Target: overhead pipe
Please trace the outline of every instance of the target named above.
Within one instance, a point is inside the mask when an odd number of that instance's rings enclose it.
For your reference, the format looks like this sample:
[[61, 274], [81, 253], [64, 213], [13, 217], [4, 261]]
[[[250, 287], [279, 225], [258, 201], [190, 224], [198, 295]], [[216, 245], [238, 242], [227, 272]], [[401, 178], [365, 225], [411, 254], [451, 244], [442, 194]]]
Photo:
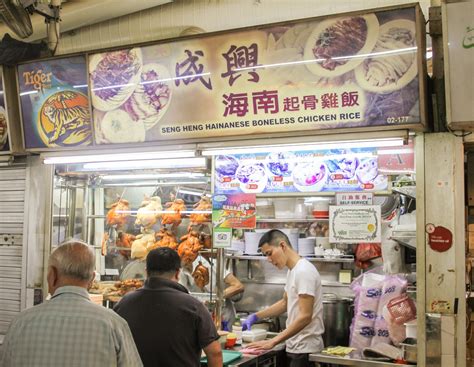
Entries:
[[[86, 26], [99, 23], [133, 13], [159, 6], [167, 3], [171, 3], [174, 0], [153, 0], [139, 1], [95, 0], [82, 0], [65, 2], [61, 5], [61, 0], [51, 0], [51, 6], [54, 3], [62, 7], [61, 12], [61, 31], [66, 32]], [[31, 21], [33, 28], [33, 33], [30, 37], [21, 40], [28, 42], [44, 39], [51, 35], [51, 42], [54, 43], [54, 36], [59, 33], [59, 24], [56, 32], [56, 27], [44, 27], [44, 17], [38, 14], [31, 15]], [[6, 24], [0, 24], [0, 39], [3, 34], [10, 33], [12, 37], [20, 39], [10, 29]]]

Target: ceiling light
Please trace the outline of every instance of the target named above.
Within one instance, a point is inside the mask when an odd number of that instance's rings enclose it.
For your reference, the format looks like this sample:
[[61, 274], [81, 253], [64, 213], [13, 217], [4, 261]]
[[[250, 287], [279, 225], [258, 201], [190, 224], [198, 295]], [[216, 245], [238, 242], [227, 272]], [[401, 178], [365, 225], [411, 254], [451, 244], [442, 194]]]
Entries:
[[78, 163], [101, 162], [115, 162], [137, 160], [146, 160], [176, 158], [186, 158], [195, 157], [196, 153], [194, 150], [177, 150], [175, 151], [160, 151], [138, 152], [111, 154], [101, 154], [69, 156], [66, 155], [62, 156], [48, 156], [44, 158], [44, 164], [65, 164]]
[[169, 159], [143, 160], [131, 161], [133, 160], [110, 162], [97, 162], [85, 163], [82, 167], [86, 170], [101, 170], [105, 171], [116, 170], [123, 170], [163, 168], [206, 168], [207, 159], [203, 157], [197, 157], [199, 158], [179, 159]]
[[378, 147], [390, 147], [401, 146], [405, 143], [403, 138], [384, 138], [380, 139], [345, 141], [320, 142], [297, 144], [284, 144], [260, 146], [230, 147], [223, 147], [207, 149], [202, 150], [202, 155], [210, 155], [210, 156], [222, 154], [237, 154], [260, 153], [272, 152], [291, 151], [307, 151], [333, 149], [367, 148]]

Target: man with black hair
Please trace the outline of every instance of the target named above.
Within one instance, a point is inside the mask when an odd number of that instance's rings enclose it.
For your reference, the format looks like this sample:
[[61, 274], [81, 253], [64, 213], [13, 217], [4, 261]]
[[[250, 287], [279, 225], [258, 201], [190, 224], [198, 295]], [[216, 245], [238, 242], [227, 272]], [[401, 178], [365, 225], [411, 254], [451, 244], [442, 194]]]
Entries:
[[176, 251], [166, 247], [151, 250], [146, 259], [146, 267], [147, 277], [144, 287], [125, 295], [119, 303], [113, 309], [128, 322], [140, 355], [145, 366], [175, 367], [180, 366], [200, 366], [201, 349], [206, 355], [208, 360], [207, 365], [211, 367], [222, 366], [222, 355], [217, 332], [209, 312], [200, 301], [189, 295], [185, 287], [177, 283], [181, 269], [181, 261]]
[[321, 280], [318, 271], [308, 260], [301, 258], [291, 246], [289, 239], [284, 233], [278, 230], [271, 230], [264, 235], [259, 242], [259, 251], [275, 266], [279, 269], [288, 268], [287, 279], [283, 298], [266, 309], [250, 315], [243, 323], [243, 329], [250, 329], [253, 324], [260, 319], [279, 315], [287, 311], [286, 329], [272, 339], [249, 344], [248, 348], [270, 349], [282, 342], [286, 342], [286, 350], [289, 367], [309, 367], [313, 365], [309, 360], [309, 353], [319, 353], [323, 348], [322, 335], [324, 331]]

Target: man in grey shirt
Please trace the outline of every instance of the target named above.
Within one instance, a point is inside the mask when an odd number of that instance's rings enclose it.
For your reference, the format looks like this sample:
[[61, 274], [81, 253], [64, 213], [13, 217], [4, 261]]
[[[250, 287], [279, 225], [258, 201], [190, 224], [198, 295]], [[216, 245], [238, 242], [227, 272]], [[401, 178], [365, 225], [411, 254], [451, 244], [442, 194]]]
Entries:
[[51, 300], [21, 312], [13, 321], [4, 339], [3, 356], [0, 365], [4, 367], [16, 366], [54, 367], [73, 366], [96, 367], [111, 366], [143, 366], [127, 323], [113, 311], [92, 303], [88, 295], [88, 288], [94, 278], [95, 256], [92, 248], [86, 244], [78, 241], [72, 241], [61, 245], [50, 255], [48, 268], [47, 279]]

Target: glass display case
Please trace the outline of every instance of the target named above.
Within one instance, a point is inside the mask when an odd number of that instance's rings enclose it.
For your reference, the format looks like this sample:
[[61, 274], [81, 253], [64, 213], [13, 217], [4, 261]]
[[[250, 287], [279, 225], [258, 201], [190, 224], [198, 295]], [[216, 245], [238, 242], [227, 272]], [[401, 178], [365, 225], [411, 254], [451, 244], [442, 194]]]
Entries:
[[111, 300], [141, 285], [145, 277], [145, 258], [149, 251], [160, 246], [166, 246], [178, 250], [182, 258], [187, 256], [191, 260], [213, 256], [211, 214], [212, 206], [210, 172], [206, 165], [196, 168], [129, 170], [100, 171], [87, 169], [87, 164], [65, 165], [55, 167], [52, 211], [53, 215], [51, 234], [52, 249], [64, 241], [71, 239], [79, 239], [91, 244], [96, 252], [96, 262], [97, 281], [91, 292], [98, 291]]

